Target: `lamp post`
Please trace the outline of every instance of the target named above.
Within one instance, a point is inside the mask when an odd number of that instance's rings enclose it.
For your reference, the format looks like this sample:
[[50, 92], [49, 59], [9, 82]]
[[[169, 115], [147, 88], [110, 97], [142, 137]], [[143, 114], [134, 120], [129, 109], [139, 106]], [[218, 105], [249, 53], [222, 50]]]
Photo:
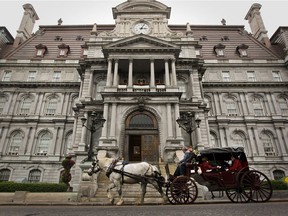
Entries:
[[[189, 139], [190, 146], [192, 146], [194, 150], [194, 147], [192, 143], [192, 132], [198, 128], [200, 127], [201, 118], [200, 120], [198, 117], [195, 119], [195, 123], [194, 125], [192, 120], [193, 114], [190, 112], [188, 112], [181, 115], [180, 116], [176, 121], [181, 128], [186, 131], [189, 135]], [[195, 150], [196, 148], [198, 146], [195, 146]], [[194, 126], [195, 125], [197, 126]]]
[[103, 117], [100, 113], [96, 113], [94, 110], [90, 115], [91, 120], [91, 124], [88, 128], [85, 124], [87, 120], [85, 117], [82, 117], [81, 119], [82, 123], [82, 127], [84, 127], [88, 129], [91, 133], [90, 143], [88, 152], [88, 156], [87, 161], [93, 161], [94, 152], [93, 151], [93, 135], [99, 128], [103, 127], [104, 124], [106, 120]]

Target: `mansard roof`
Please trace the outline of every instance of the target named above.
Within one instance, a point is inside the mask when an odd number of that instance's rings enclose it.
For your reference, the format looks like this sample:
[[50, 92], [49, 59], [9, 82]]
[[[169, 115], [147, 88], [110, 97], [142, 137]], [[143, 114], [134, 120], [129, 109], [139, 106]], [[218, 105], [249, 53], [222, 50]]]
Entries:
[[180, 51], [180, 47], [179, 46], [167, 41], [150, 36], [142, 34], [139, 34], [134, 36], [122, 39], [115, 42], [110, 43], [104, 46], [103, 47], [103, 51], [104, 55], [106, 55], [110, 52], [128, 52], [126, 51], [133, 52], [140, 52], [138, 51], [145, 52], [169, 52], [174, 53], [178, 55]]
[[[190, 25], [194, 40], [189, 42], [191, 46], [191, 42], [196, 46], [201, 46], [201, 59], [220, 59], [215, 54], [213, 48], [220, 43], [225, 45], [225, 56], [220, 58], [231, 59], [255, 59], [272, 60], [284, 58], [280, 51], [276, 53], [276, 44], [269, 49], [244, 30], [244, 26], [215, 25], [211, 26], [205, 25]], [[59, 50], [58, 46], [64, 43], [70, 47], [70, 54], [64, 58], [68, 60], [81, 59], [82, 46], [91, 39], [91, 32], [93, 25], [74, 25], [68, 26], [64, 25], [56, 26], [40, 26], [40, 30], [36, 34], [12, 51], [6, 54], [6, 59], [26, 59], [34, 60], [40, 58], [35, 56], [35, 46], [42, 44], [47, 47], [48, 50], [43, 59], [47, 60], [52, 59], [54, 60], [58, 58]], [[126, 49], [131, 51], [142, 50], [146, 51], [153, 50], [156, 52], [163, 51], [179, 53], [182, 45], [188, 42], [180, 38], [185, 39], [186, 25], [169, 25], [170, 31], [184, 34], [179, 38], [177, 34], [170, 37], [160, 39], [149, 35], [135, 35], [131, 37], [127, 37], [110, 43], [103, 46], [104, 53]], [[97, 25], [98, 35], [105, 31], [108, 32], [113, 30], [116, 25]], [[240, 57], [236, 47], [242, 44], [248, 45], [247, 53], [247, 57]], [[104, 36], [108, 38], [113, 36]], [[205, 35], [205, 40], [202, 39]]]

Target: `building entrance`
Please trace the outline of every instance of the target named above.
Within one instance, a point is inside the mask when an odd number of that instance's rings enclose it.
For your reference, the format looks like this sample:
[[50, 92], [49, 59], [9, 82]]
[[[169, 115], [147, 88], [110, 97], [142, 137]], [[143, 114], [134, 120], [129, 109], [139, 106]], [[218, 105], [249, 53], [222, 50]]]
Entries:
[[126, 123], [126, 144], [124, 148], [124, 156], [126, 160], [133, 162], [145, 161], [150, 162], [157, 162], [159, 158], [159, 141], [158, 126], [154, 116], [150, 113], [146, 112], [135, 112], [128, 117]]

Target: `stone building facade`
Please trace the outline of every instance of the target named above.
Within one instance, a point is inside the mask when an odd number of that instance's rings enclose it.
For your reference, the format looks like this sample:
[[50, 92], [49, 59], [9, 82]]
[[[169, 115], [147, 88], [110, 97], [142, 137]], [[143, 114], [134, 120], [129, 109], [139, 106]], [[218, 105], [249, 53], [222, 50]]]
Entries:
[[[169, 25], [171, 8], [155, 0], [128, 0], [112, 9], [115, 24], [107, 25], [60, 25], [41, 26], [35, 34], [31, 33], [38, 16], [32, 5], [28, 4], [23, 6], [25, 11], [16, 38], [1, 46], [0, 55], [0, 180], [41, 182], [58, 182], [63, 168], [60, 163], [69, 153], [77, 163], [72, 170], [72, 183], [76, 191], [81, 179], [80, 164], [87, 159], [87, 152], [91, 143], [94, 151], [105, 150], [110, 158], [116, 156], [129, 161], [174, 162], [176, 157], [175, 152], [184, 145], [189, 145], [190, 135], [180, 128], [176, 121], [182, 114], [189, 113], [193, 121], [191, 137], [193, 146], [202, 149], [211, 147], [240, 146], [244, 148], [251, 166], [263, 172], [272, 179], [287, 175], [288, 171], [288, 84], [287, 55], [288, 38], [287, 27], [280, 27], [269, 40], [260, 12], [261, 5], [257, 4], [252, 5], [245, 18], [250, 23], [252, 34], [247, 33], [242, 25], [193, 25]], [[92, 135], [89, 129], [92, 112], [100, 113], [107, 122]], [[202, 119], [199, 128], [194, 124], [196, 119]], [[87, 120], [84, 127], [81, 120], [84, 116]]]

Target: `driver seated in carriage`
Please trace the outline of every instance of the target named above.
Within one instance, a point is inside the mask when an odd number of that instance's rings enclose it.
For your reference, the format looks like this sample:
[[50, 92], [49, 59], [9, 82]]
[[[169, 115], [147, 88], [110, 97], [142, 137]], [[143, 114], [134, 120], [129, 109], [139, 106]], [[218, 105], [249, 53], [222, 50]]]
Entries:
[[170, 176], [170, 178], [176, 177], [178, 176], [185, 175], [186, 173], [186, 165], [194, 160], [196, 160], [196, 156], [197, 157], [195, 153], [193, 153], [193, 149], [190, 145], [189, 147], [184, 146], [182, 149], [182, 150], [184, 154], [183, 159], [179, 161], [179, 163], [175, 171], [173, 176]]

